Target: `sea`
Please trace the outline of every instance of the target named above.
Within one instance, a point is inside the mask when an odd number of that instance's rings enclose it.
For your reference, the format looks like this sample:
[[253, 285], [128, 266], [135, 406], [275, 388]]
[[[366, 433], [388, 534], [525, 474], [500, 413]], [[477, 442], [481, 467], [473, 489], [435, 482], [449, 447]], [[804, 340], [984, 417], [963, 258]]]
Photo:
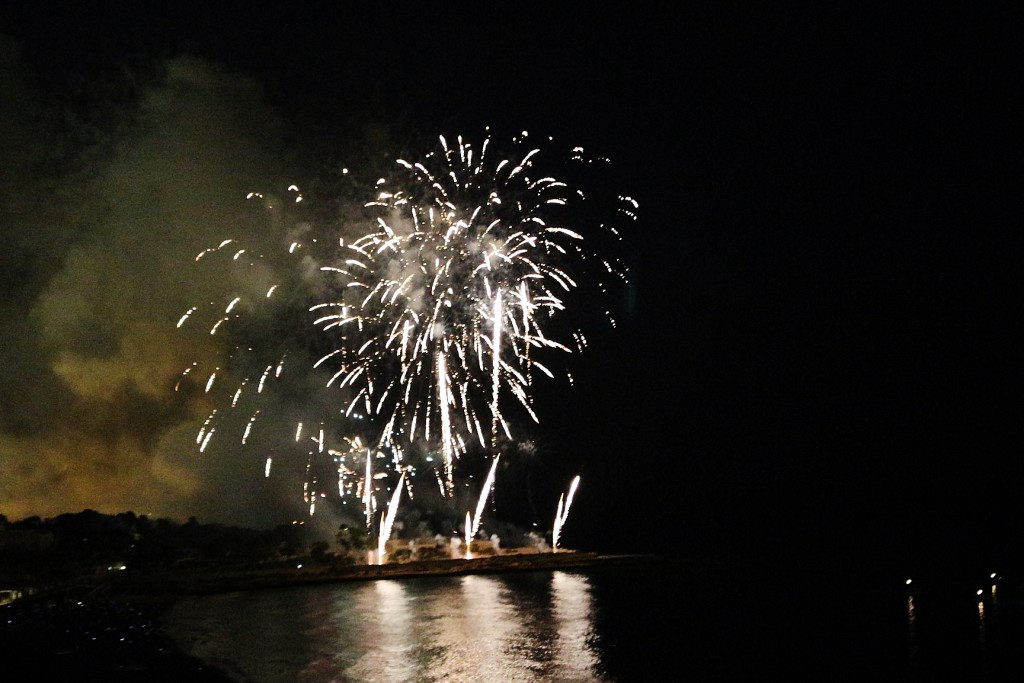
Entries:
[[163, 618], [164, 628], [182, 649], [239, 681], [267, 682], [370, 681], [565, 681], [761, 680], [782, 675], [788, 680], [1024, 680], [1024, 605], [1016, 578], [995, 572], [926, 572], [909, 577], [888, 568], [790, 558], [752, 558], [747, 561], [653, 557], [641, 563], [565, 571], [538, 571], [337, 583], [191, 597], [175, 604]]

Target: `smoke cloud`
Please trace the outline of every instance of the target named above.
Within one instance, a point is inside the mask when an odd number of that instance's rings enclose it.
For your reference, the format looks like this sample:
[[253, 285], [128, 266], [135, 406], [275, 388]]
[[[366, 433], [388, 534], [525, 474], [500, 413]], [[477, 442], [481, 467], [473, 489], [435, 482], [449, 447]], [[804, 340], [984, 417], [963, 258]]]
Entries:
[[279, 512], [252, 505], [253, 487], [265, 487], [261, 468], [250, 459], [240, 468], [236, 453], [199, 454], [193, 438], [209, 408], [193, 393], [175, 393], [175, 381], [196, 356], [222, 353], [205, 329], [176, 330], [178, 317], [191, 305], [221, 296], [232, 287], [232, 272], [193, 268], [195, 253], [226, 238], [258, 238], [261, 225], [244, 199], [249, 192], [275, 186], [282, 124], [265, 104], [258, 83], [198, 59], [180, 58], [166, 62], [154, 84], [143, 88], [125, 125], [115, 126], [87, 145], [77, 144], [82, 135], [34, 80], [13, 42], [0, 36], [0, 227], [5, 247], [1, 250], [0, 349], [0, 512], [12, 519], [91, 508], [108, 513], [129, 510], [142, 514], [243, 523], [269, 522]]

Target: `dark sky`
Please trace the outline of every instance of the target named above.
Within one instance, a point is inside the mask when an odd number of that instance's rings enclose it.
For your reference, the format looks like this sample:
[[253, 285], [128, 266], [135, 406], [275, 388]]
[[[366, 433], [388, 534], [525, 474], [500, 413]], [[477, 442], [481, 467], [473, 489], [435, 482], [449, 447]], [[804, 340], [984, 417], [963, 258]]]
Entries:
[[[828, 8], [760, 10], [714, 8], [518, 10], [437, 2], [427, 9], [261, 8], [254, 3], [178, 4], [162, 9], [65, 8], [62, 3], [24, 3], [0, 12], [0, 32], [21, 51], [10, 65], [34, 111], [98, 111], [94, 125], [117, 142], [117, 102], [134, 101], [163, 62], [188, 54], [218, 68], [217, 78], [255, 83], [225, 99], [252, 99], [280, 134], [240, 163], [303, 165], [285, 150], [302, 146], [330, 158], [330, 149], [378, 125], [399, 143], [432, 135], [527, 130], [575, 142], [613, 159], [618, 190], [640, 200], [640, 220], [626, 250], [635, 283], [615, 332], [598, 332], [572, 391], [541, 396], [542, 443], [570, 467], [582, 467], [584, 482], [577, 501], [581, 542], [601, 545], [601, 536], [705, 544], [797, 539], [801, 543], [853, 542], [1002, 544], [1024, 529], [1019, 503], [1021, 385], [1018, 194], [1020, 138], [1010, 130], [1010, 16], [966, 7], [921, 13]], [[28, 210], [4, 218], [3, 231], [27, 242], [7, 266], [11, 319], [50, 296], [76, 254], [65, 233], [36, 226], [47, 220]], [[0, 482], [0, 502], [9, 507], [25, 493], [16, 479], [33, 467], [22, 462]], [[176, 425], [174, 416], [154, 407], [157, 435]], [[103, 171], [107, 187], [137, 167]], [[16, 119], [17, 101], [4, 94], [5, 122]], [[84, 227], [72, 239], [88, 245], [93, 228]], [[46, 394], [36, 391], [38, 416], [47, 411]], [[10, 419], [4, 439], [22, 438]], [[79, 203], [56, 217], [83, 215]], [[58, 266], [39, 256], [51, 247]], [[232, 121], [251, 121], [241, 106]]]

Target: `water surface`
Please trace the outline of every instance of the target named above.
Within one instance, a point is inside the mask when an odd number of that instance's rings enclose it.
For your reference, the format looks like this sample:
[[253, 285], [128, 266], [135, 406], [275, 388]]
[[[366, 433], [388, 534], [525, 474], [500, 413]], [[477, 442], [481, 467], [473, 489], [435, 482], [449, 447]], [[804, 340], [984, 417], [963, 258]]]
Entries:
[[165, 627], [188, 652], [244, 681], [661, 681], [668, 670], [676, 677], [710, 681], [738, 676], [755, 679], [782, 674], [793, 680], [939, 680], [1024, 680], [1024, 603], [1014, 600], [1004, 587], [977, 594], [972, 585], [923, 577], [910, 589], [893, 573], [864, 571], [863, 567], [760, 562], [719, 566], [668, 562], [637, 566], [345, 583], [197, 597], [180, 602], [165, 617]]

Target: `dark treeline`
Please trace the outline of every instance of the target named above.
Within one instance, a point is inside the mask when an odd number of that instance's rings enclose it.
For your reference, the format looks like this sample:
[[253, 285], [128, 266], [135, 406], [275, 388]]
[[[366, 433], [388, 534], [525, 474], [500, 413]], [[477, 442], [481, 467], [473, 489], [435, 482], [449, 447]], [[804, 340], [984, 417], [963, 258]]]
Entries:
[[184, 523], [127, 512], [109, 515], [89, 509], [76, 513], [65, 513], [52, 518], [30, 517], [12, 522], [0, 514], [0, 576], [13, 577], [27, 575], [57, 579], [84, 574], [120, 570], [124, 568], [163, 568], [192, 565], [260, 562], [293, 557], [307, 552], [309, 540], [303, 523], [284, 524], [272, 529], [252, 529], [200, 522], [194, 517]]

